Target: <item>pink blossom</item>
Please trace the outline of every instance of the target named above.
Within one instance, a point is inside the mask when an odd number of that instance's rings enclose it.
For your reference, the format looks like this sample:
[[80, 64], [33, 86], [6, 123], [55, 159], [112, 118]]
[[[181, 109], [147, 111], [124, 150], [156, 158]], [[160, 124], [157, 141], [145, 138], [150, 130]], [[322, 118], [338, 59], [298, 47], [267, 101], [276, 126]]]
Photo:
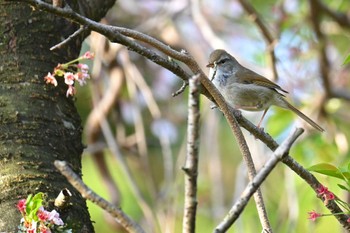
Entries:
[[75, 90], [74, 86], [70, 85], [69, 84], [68, 89], [66, 93], [66, 97], [70, 96], [68, 95], [74, 96], [76, 92], [76, 88]]
[[54, 84], [52, 85], [56, 86], [58, 85], [57, 81], [53, 75], [49, 72], [47, 75], [47, 76], [44, 77], [44, 81], [45, 80], [47, 84]]
[[78, 81], [81, 86], [85, 85], [86, 83], [86, 79], [89, 79], [90, 77], [88, 73], [85, 73], [79, 72], [75, 74], [75, 78], [77, 82]]
[[312, 212], [308, 212], [309, 216], [308, 219], [313, 221], [317, 220], [315, 219], [322, 216], [322, 214], [320, 214], [314, 211], [310, 211]]
[[335, 199], [335, 195], [330, 191], [329, 192], [328, 188], [322, 185], [319, 185], [321, 186], [317, 188], [317, 194], [319, 197], [323, 197], [324, 201], [324, 204], [328, 204], [329, 199], [330, 200], [334, 200]]
[[326, 195], [325, 199], [330, 200], [334, 200], [335, 199], [335, 195], [331, 192], [328, 192]]
[[17, 208], [18, 208], [20, 212], [25, 212], [26, 204], [26, 199], [22, 199], [20, 200], [19, 200], [17, 204]]
[[88, 51], [81, 57], [84, 59], [91, 59], [91, 61], [94, 57], [94, 53], [92, 53], [89, 51]]
[[74, 83], [75, 78], [73, 73], [69, 72], [66, 72], [64, 75], [65, 83], [68, 85], [73, 85]]
[[347, 220], [348, 223], [350, 223], [350, 216]]
[[318, 196], [319, 194], [321, 196], [327, 193], [328, 192], [329, 192], [327, 187], [326, 187], [322, 185], [320, 185], [317, 189]]
[[83, 73], [87, 73], [89, 70], [89, 66], [86, 64], [79, 63], [77, 66]]
[[59, 214], [56, 210], [52, 210], [49, 214], [49, 216], [48, 220], [53, 222], [56, 225], [64, 225], [64, 223], [60, 217], [59, 218]]
[[49, 216], [49, 212], [47, 211], [41, 206], [38, 210], [37, 215], [40, 221], [44, 221], [48, 220]]

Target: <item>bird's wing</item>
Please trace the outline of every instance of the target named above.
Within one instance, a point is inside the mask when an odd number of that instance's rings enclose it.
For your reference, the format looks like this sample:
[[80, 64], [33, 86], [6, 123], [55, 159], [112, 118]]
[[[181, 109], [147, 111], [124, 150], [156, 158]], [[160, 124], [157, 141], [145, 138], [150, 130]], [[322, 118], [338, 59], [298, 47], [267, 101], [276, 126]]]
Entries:
[[[238, 81], [244, 84], [254, 84], [281, 91], [285, 93], [289, 93], [288, 92], [280, 87], [280, 86], [266, 78], [248, 69], [246, 69], [243, 67], [241, 67], [245, 69], [238, 69], [240, 70], [236, 72], [235, 76], [237, 77]], [[242, 77], [244, 77], [244, 80], [242, 80]]]

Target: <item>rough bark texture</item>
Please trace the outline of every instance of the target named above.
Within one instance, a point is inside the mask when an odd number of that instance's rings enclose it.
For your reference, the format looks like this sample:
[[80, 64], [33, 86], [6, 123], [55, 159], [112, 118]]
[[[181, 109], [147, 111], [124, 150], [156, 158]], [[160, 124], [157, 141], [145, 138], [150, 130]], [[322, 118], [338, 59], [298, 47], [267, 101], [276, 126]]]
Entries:
[[[65, 94], [67, 86], [60, 79], [58, 87], [44, 84], [43, 77], [58, 64], [76, 58], [79, 54], [82, 39], [73, 42], [67, 47], [53, 52], [48, 49], [75, 31], [79, 27], [70, 22], [43, 12], [34, 10], [26, 4], [0, 0], [0, 232], [15, 232], [21, 217], [19, 212], [16, 208], [17, 201], [31, 193], [44, 192], [47, 196], [45, 205], [48, 209], [52, 209], [54, 199], [63, 188], [68, 188], [73, 194], [71, 207], [61, 213], [63, 220], [71, 225], [73, 232], [94, 232], [85, 201], [70, 185], [63, 176], [58, 173], [53, 164], [56, 159], [67, 161], [76, 173], [81, 174], [81, 155], [83, 148], [81, 137], [82, 130], [80, 118], [77, 112], [72, 98], [66, 98]], [[105, 14], [99, 13], [99, 17]], [[113, 1], [109, 1], [111, 6]]]

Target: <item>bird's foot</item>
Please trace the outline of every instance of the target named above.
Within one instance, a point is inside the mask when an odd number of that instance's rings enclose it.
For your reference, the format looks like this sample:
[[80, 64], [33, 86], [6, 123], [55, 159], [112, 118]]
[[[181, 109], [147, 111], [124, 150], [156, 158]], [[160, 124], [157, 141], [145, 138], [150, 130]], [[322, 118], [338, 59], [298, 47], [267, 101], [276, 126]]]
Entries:
[[209, 107], [212, 109], [218, 108], [218, 106], [214, 104]]

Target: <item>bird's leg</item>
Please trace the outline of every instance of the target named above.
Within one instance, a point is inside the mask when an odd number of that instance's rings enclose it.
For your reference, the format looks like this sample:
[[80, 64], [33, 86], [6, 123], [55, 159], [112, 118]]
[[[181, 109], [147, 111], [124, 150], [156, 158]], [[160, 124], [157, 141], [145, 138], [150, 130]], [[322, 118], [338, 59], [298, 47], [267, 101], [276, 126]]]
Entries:
[[257, 126], [259, 129], [260, 127], [260, 126], [269, 108], [268, 108], [266, 109], [265, 109], [260, 121], [259, 122]]

